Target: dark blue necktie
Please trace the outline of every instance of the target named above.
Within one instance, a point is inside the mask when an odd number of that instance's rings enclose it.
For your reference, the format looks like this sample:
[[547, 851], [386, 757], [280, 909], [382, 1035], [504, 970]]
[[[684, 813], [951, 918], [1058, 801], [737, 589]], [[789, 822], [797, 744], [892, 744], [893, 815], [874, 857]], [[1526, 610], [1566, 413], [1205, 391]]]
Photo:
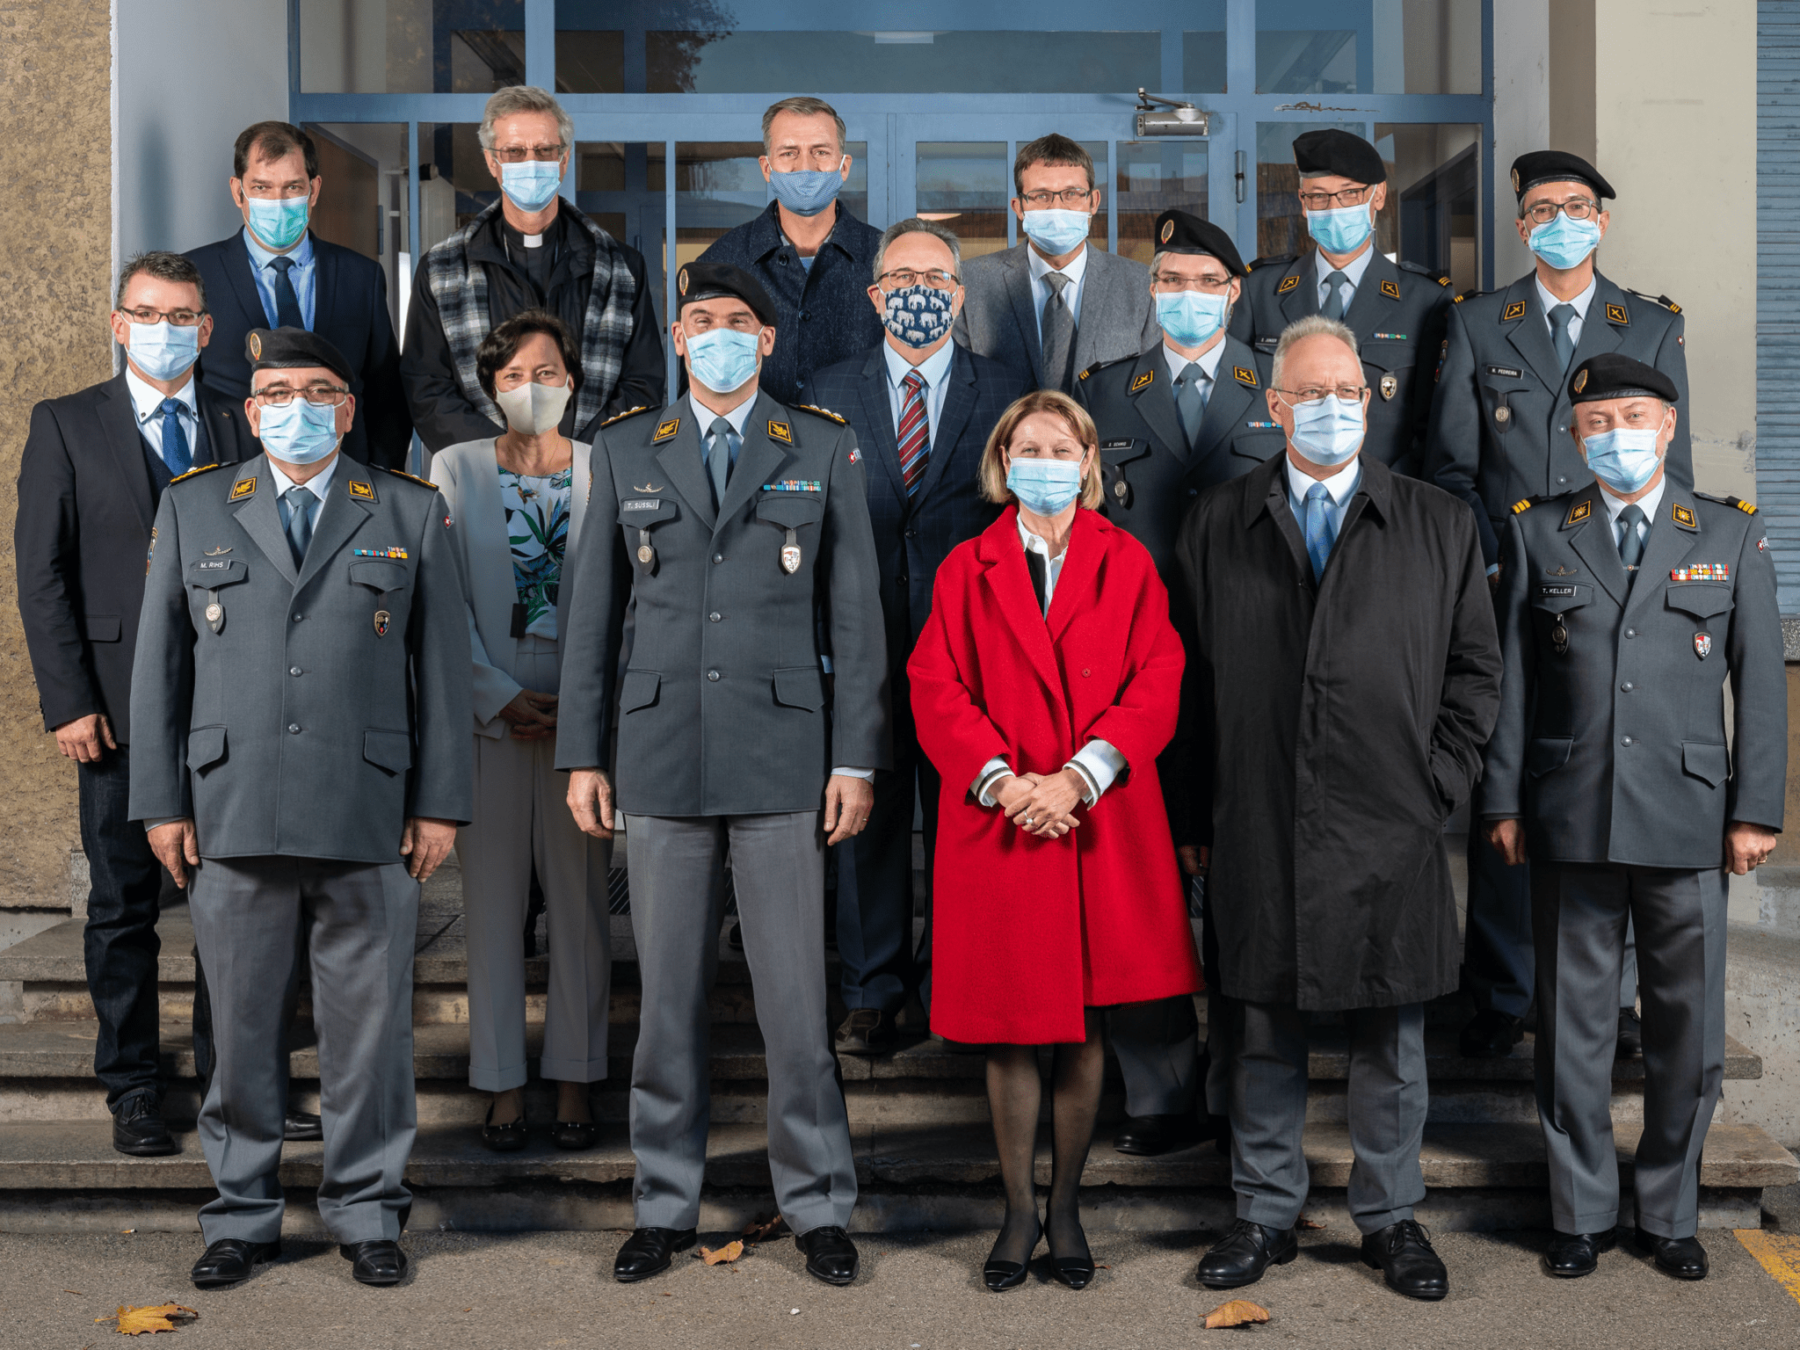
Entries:
[[188, 472], [192, 466], [192, 454], [180, 414], [185, 411], [185, 406], [180, 400], [171, 397], [162, 401], [160, 408], [162, 423], [161, 456], [173, 475], [178, 475]]
[[295, 264], [292, 258], [284, 255], [276, 257], [267, 265], [275, 270], [276, 323], [277, 327], [288, 327], [302, 329], [306, 327], [297, 295], [291, 281], [290, 273]]

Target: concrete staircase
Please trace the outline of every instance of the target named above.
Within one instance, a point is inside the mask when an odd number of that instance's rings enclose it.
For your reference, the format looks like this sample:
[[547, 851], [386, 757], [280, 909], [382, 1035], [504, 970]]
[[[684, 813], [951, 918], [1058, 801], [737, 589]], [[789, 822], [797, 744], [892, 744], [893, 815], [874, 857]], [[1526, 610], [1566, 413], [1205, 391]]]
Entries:
[[[195, 1211], [212, 1192], [192, 1122], [198, 1106], [188, 1025], [192, 998], [192, 934], [185, 910], [176, 909], [160, 924], [163, 1032], [170, 1120], [183, 1128], [179, 1156], [131, 1159], [111, 1150], [109, 1117], [91, 1071], [95, 1026], [84, 983], [80, 921], [71, 920], [0, 952], [0, 986], [21, 1019], [0, 1027], [0, 1231], [195, 1230]], [[452, 862], [425, 890], [418, 933], [414, 1002], [420, 1133], [407, 1173], [416, 1193], [412, 1225], [473, 1230], [623, 1228], [631, 1224], [627, 1091], [640, 996], [629, 916], [615, 916], [610, 1077], [593, 1092], [602, 1138], [589, 1152], [560, 1152], [543, 1139], [514, 1155], [488, 1153], [476, 1137], [486, 1097], [467, 1088], [467, 1005], [459, 875]], [[843, 1057], [842, 1071], [863, 1196], [854, 1223], [859, 1230], [986, 1227], [998, 1221], [1000, 1202], [979, 1054], [953, 1053], [916, 1023], [896, 1054], [882, 1058]], [[1423, 1168], [1432, 1193], [1420, 1217], [1437, 1228], [1482, 1229], [1549, 1226], [1543, 1151], [1531, 1093], [1531, 1042], [1501, 1062], [1463, 1060], [1454, 1040], [1467, 1008], [1449, 998], [1430, 1009], [1429, 1058], [1432, 1092]], [[713, 1121], [703, 1228], [722, 1231], [773, 1213], [764, 1143], [766, 1071], [746, 964], [723, 941], [712, 1005]], [[1209, 1145], [1157, 1159], [1128, 1158], [1109, 1147], [1124, 1104], [1114, 1068], [1086, 1177], [1090, 1227], [1129, 1230], [1187, 1230], [1222, 1226], [1232, 1213], [1228, 1165]], [[1797, 1160], [1756, 1125], [1730, 1124], [1724, 1112], [1711, 1131], [1701, 1173], [1703, 1226], [1758, 1227], [1763, 1188], [1800, 1182]], [[1323, 1024], [1315, 1037], [1306, 1143], [1313, 1178], [1312, 1220], [1348, 1227], [1342, 1199], [1352, 1161], [1344, 1121], [1347, 1057], [1341, 1034]], [[1642, 1062], [1614, 1068], [1614, 1120], [1626, 1191], [1621, 1221], [1631, 1222], [1630, 1163], [1642, 1106]], [[319, 1178], [320, 1145], [288, 1145], [282, 1174], [292, 1199], [287, 1225], [297, 1235], [319, 1232], [308, 1194]], [[317, 1110], [317, 1052], [303, 1044], [291, 1052], [304, 1107]], [[1761, 1059], [1730, 1040], [1726, 1087], [1761, 1077]], [[555, 1095], [533, 1083], [526, 1096], [532, 1120], [551, 1120]], [[528, 966], [532, 1017], [541, 1018], [546, 962]], [[1047, 1131], [1039, 1179], [1048, 1182]]]

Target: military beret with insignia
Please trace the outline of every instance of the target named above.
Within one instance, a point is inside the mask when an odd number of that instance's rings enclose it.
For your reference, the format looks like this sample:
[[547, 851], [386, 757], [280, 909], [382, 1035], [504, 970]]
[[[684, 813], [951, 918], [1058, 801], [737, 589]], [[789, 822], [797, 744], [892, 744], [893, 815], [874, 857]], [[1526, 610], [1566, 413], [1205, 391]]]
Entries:
[[764, 325], [775, 326], [776, 312], [764, 288], [749, 272], [730, 264], [710, 264], [697, 262], [681, 267], [677, 279], [677, 316], [690, 303], [729, 296], [741, 299]]
[[1178, 253], [1211, 255], [1225, 265], [1230, 273], [1237, 276], [1247, 275], [1247, 270], [1230, 236], [1217, 225], [1184, 211], [1171, 209], [1162, 213], [1157, 219], [1155, 231], [1156, 251]]
[[246, 338], [246, 352], [253, 371], [274, 369], [321, 368], [329, 369], [348, 385], [353, 378], [349, 364], [335, 346], [325, 339], [304, 329], [283, 327], [274, 329], [252, 328]]
[[1521, 200], [1528, 189], [1543, 183], [1573, 181], [1591, 186], [1599, 199], [1615, 198], [1616, 194], [1608, 183], [1592, 165], [1579, 156], [1563, 151], [1546, 150], [1530, 152], [1515, 159], [1512, 168], [1512, 185], [1517, 199]]
[[1293, 145], [1296, 166], [1302, 176], [1335, 175], [1366, 185], [1385, 183], [1387, 176], [1384, 162], [1374, 146], [1359, 136], [1337, 128], [1324, 128], [1304, 133], [1294, 140]]
[[1571, 401], [1575, 403], [1648, 396], [1672, 404], [1678, 402], [1678, 392], [1672, 380], [1657, 368], [1620, 353], [1608, 352], [1590, 357], [1577, 367], [1570, 384]]

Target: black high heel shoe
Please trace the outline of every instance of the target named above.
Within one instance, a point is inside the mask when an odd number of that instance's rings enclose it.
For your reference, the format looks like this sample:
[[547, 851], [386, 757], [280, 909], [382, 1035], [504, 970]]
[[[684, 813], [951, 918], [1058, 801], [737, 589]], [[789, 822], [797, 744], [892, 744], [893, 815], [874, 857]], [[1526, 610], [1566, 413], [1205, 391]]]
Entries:
[[[994, 1259], [992, 1253], [984, 1266], [982, 1274], [987, 1289], [992, 1292], [1001, 1292], [1018, 1286], [1025, 1281], [1031, 1255], [1043, 1237], [1043, 1229], [1040, 1222], [1036, 1234], [1026, 1252], [1026, 1261], [1014, 1262]], [[996, 1248], [1000, 1245], [997, 1238]]]
[[523, 1111], [516, 1120], [500, 1124], [492, 1123], [493, 1105], [491, 1101], [481, 1131], [481, 1141], [489, 1149], [500, 1152], [509, 1152], [522, 1150], [528, 1141], [528, 1124]]
[[[1093, 1280], [1096, 1268], [1090, 1251], [1083, 1257], [1062, 1257], [1057, 1255], [1054, 1241], [1050, 1249], [1052, 1270], [1055, 1278], [1072, 1290], [1078, 1291], [1086, 1287]], [[1081, 1233], [1085, 1247], [1085, 1233]]]

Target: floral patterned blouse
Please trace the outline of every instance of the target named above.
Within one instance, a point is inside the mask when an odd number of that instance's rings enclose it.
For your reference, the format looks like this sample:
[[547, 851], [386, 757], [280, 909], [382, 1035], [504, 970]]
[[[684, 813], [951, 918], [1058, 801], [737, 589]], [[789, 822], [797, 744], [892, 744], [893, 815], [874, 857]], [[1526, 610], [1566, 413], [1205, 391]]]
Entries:
[[518, 600], [527, 609], [526, 633], [553, 640], [557, 637], [556, 608], [560, 577], [570, 522], [572, 467], [547, 476], [525, 476], [500, 468], [499, 478]]

